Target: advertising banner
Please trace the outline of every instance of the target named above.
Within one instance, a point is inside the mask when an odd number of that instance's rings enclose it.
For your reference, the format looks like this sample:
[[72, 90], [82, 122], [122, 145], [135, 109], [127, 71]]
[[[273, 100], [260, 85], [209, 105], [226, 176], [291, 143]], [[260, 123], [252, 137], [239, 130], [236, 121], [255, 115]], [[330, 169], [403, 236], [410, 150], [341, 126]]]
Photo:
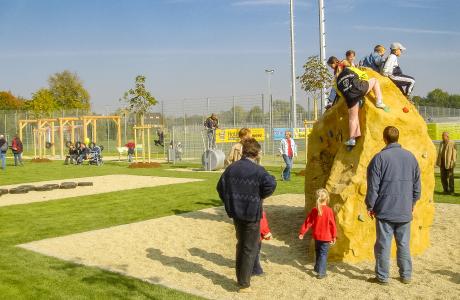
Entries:
[[427, 125], [428, 129], [428, 133], [431, 139], [434, 140], [442, 140], [442, 133], [446, 131], [447, 132], [449, 133], [449, 136], [451, 140], [460, 140], [460, 123], [430, 123], [428, 124]]
[[[238, 134], [240, 129], [241, 128], [229, 128], [227, 129], [217, 129], [216, 132], [216, 143], [236, 143], [240, 141]], [[265, 140], [265, 129], [263, 128], [250, 128], [252, 133], [253, 139], [254, 137], [257, 141], [261, 142]]]
[[[292, 134], [292, 138], [295, 139], [305, 139], [305, 129], [306, 128], [303, 127], [299, 128], [274, 128], [273, 131], [273, 139], [276, 141], [282, 140], [285, 136], [285, 131], [290, 131]], [[307, 134], [311, 133], [311, 128], [307, 128]]]

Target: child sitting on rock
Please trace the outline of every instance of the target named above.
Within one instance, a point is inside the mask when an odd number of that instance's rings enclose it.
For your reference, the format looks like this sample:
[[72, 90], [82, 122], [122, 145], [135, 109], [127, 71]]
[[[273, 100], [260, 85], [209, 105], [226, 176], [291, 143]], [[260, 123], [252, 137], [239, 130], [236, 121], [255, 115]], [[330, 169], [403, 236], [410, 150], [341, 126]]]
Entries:
[[265, 211], [262, 213], [262, 217], [260, 221], [260, 233], [259, 250], [256, 257], [252, 273], [253, 276], [259, 276], [263, 274], [264, 273], [262, 268], [260, 264], [260, 253], [262, 244], [262, 240], [270, 240], [272, 236], [269, 226]]
[[312, 227], [312, 236], [315, 241], [315, 253], [316, 260], [314, 268], [314, 271], [317, 275], [318, 280], [326, 277], [327, 259], [328, 253], [330, 246], [335, 244], [336, 240], [336, 225], [333, 210], [328, 206], [329, 200], [329, 194], [326, 189], [320, 189], [316, 191], [317, 198], [316, 203], [316, 207], [313, 208], [307, 217], [299, 232], [299, 239], [303, 239], [306, 232]]
[[368, 56], [363, 59], [360, 63], [361, 66], [370, 68], [377, 72], [381, 72], [380, 71], [383, 66], [385, 61], [384, 61], [383, 57], [385, 53], [385, 47], [381, 45], [376, 45], [374, 48], [374, 52], [372, 53]]
[[396, 42], [391, 44], [390, 49], [391, 49], [391, 53], [387, 59], [384, 66], [382, 71], [383, 75], [389, 77], [401, 91], [405, 96], [410, 97], [412, 91], [415, 84], [415, 79], [412, 77], [404, 74], [399, 66], [398, 61], [398, 57], [403, 53], [401, 52], [407, 49], [400, 43]]
[[368, 78], [367, 73], [356, 68], [350, 66], [348, 62], [345, 60], [341, 62], [335, 57], [331, 56], [326, 63], [334, 70], [335, 76], [335, 81], [334, 86], [338, 95], [342, 96], [345, 98], [349, 114], [349, 140], [344, 144], [351, 147], [356, 146], [356, 138], [361, 136], [358, 114], [360, 105], [358, 104], [363, 102], [363, 97], [373, 90], [376, 98], [376, 107], [383, 109], [386, 107], [383, 101], [379, 83], [376, 78]]

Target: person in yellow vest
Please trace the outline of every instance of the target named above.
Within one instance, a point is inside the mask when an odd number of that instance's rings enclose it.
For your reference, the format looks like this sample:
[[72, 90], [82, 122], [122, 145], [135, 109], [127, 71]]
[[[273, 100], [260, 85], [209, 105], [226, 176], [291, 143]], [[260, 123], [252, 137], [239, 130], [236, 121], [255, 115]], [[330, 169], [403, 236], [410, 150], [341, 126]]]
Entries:
[[375, 78], [369, 78], [366, 72], [352, 66], [345, 60], [341, 62], [335, 57], [331, 56], [326, 63], [334, 70], [335, 78], [334, 87], [338, 95], [345, 98], [349, 114], [349, 140], [344, 144], [351, 147], [356, 146], [356, 138], [361, 136], [359, 121], [359, 108], [364, 99], [364, 96], [373, 90], [376, 98], [376, 107], [383, 109], [386, 107], [383, 101], [380, 86], [378, 80]]
[[454, 194], [454, 170], [456, 165], [457, 151], [455, 142], [449, 139], [449, 132], [443, 132], [442, 137], [442, 142], [439, 147], [436, 165], [440, 167], [441, 179], [442, 184], [444, 193]]

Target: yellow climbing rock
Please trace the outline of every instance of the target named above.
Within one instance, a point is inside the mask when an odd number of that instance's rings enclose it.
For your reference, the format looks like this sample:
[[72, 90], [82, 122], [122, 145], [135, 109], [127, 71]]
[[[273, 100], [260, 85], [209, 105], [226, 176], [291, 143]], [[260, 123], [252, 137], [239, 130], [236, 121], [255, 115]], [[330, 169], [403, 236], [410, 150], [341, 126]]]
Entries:
[[[305, 175], [305, 192], [306, 200], [305, 207], [308, 212], [315, 204], [315, 190], [324, 187], [331, 193], [331, 206], [335, 211], [338, 230], [337, 244], [330, 249], [330, 258], [337, 261], [356, 262], [374, 259], [373, 248], [375, 240], [375, 222], [368, 217], [364, 201], [367, 188], [366, 179], [366, 171], [371, 158], [385, 146], [382, 135], [384, 128], [390, 125], [397, 127], [400, 132], [400, 143], [402, 147], [412, 152], [418, 160], [421, 172], [422, 190], [421, 198], [416, 205], [411, 230], [411, 253], [416, 256], [428, 248], [430, 243], [429, 236], [434, 213], [433, 194], [435, 182], [434, 175], [434, 167], [436, 159], [436, 151], [427, 131], [427, 125], [416, 109], [390, 80], [369, 69], [365, 69], [370, 78], [374, 77], [379, 80], [383, 95], [383, 100], [390, 110], [386, 111], [375, 107], [375, 98], [373, 91], [365, 97], [364, 106], [360, 109], [359, 116], [362, 136], [358, 139], [355, 147], [350, 152], [344, 144], [348, 137], [348, 113], [346, 104], [343, 97], [316, 122], [308, 139], [308, 159]], [[408, 108], [407, 112], [402, 111], [404, 107]]]

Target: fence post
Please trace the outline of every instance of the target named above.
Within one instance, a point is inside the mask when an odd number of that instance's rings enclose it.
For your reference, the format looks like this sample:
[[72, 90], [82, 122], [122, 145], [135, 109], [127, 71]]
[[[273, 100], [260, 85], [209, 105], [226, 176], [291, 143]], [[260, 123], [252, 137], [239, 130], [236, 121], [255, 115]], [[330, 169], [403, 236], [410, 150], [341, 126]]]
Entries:
[[235, 103], [235, 98], [236, 97], [232, 96], [233, 104], [233, 126], [236, 127], [236, 118]]

